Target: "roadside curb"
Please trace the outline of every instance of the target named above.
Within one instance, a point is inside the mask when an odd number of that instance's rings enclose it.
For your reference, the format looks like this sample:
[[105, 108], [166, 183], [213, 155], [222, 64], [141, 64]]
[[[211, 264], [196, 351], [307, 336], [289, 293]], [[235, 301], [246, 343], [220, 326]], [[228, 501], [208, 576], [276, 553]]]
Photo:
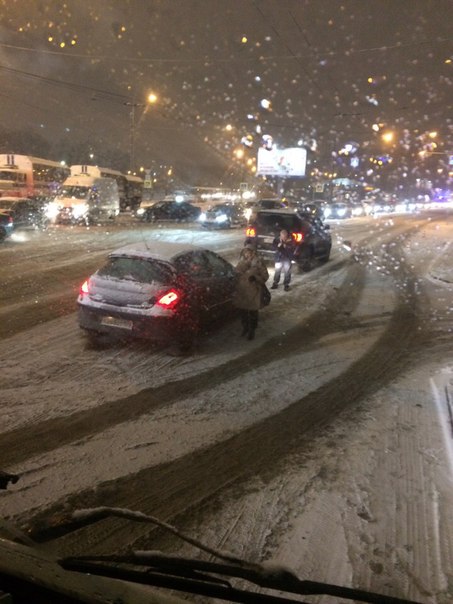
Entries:
[[451, 246], [451, 242], [448, 242], [442, 252], [434, 261], [429, 269], [429, 274], [434, 280], [449, 284], [453, 284], [453, 247]]

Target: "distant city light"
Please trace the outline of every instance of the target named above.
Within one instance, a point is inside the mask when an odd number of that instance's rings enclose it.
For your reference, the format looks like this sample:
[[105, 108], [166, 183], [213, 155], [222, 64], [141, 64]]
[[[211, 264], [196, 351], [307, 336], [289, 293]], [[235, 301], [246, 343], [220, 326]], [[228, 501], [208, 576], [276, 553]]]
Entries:
[[386, 131], [388, 132], [383, 133], [382, 138], [383, 141], [387, 143], [389, 143], [393, 141], [394, 137], [394, 133], [390, 131]]

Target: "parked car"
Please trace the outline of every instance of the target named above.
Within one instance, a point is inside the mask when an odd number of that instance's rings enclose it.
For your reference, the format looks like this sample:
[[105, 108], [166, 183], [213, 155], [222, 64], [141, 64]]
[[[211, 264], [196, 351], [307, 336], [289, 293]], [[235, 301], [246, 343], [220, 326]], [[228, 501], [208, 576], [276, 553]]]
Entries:
[[324, 209], [324, 219], [344, 219], [352, 217], [352, 209], [350, 205], [346, 203], [336, 201], [338, 202], [326, 202]]
[[46, 207], [44, 202], [28, 198], [20, 197], [0, 197], [0, 212], [2, 215], [0, 222], [2, 226], [0, 230], [0, 240], [11, 234], [13, 231], [30, 228], [35, 229], [46, 229], [50, 223], [46, 213]]
[[310, 270], [314, 259], [325, 261], [329, 259], [332, 245], [329, 225], [325, 225], [321, 219], [315, 216], [288, 209], [264, 210], [257, 212], [252, 224], [246, 230], [246, 243], [253, 243], [260, 252], [271, 255], [275, 252], [273, 245], [274, 238], [278, 236], [282, 229], [286, 229], [290, 234], [295, 244], [294, 260], [301, 270]]
[[210, 208], [206, 211], [202, 211], [199, 217], [199, 221], [202, 226], [208, 228], [231, 228], [232, 226], [245, 225], [247, 221], [244, 215], [244, 208], [240, 205], [229, 203], [222, 203]]
[[112, 252], [103, 266], [83, 283], [78, 298], [78, 316], [79, 324], [93, 340], [103, 339], [107, 335], [116, 338], [140, 338], [161, 341], [177, 342], [180, 348], [190, 348], [194, 339], [203, 327], [216, 320], [225, 318], [233, 312], [232, 299], [235, 283], [235, 270], [231, 264], [214, 252], [188, 244], [181, 244], [158, 241], [150, 241], [126, 246]]
[[307, 214], [314, 217], [324, 220], [326, 216], [325, 217], [326, 201], [315, 200], [310, 202], [305, 201], [297, 203], [296, 210], [301, 214]]
[[139, 208], [137, 211], [137, 217], [142, 220], [147, 222], [168, 221], [186, 222], [195, 221], [198, 219], [201, 213], [201, 209], [185, 201], [169, 200], [162, 200], [144, 208]]
[[0, 211], [0, 242], [4, 241], [8, 237], [12, 234], [14, 228], [13, 223], [13, 219], [11, 215]]

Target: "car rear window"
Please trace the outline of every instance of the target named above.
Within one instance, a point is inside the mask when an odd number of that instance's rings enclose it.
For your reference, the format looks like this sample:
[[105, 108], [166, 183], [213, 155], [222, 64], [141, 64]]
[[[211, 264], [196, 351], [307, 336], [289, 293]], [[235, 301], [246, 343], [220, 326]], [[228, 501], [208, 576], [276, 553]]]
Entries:
[[282, 208], [285, 206], [284, 205], [281, 201], [277, 200], [269, 199], [261, 199], [263, 200], [259, 200], [258, 204], [260, 208], [267, 209], [271, 209]]
[[17, 202], [9, 200], [3, 200], [3, 202], [0, 198], [0, 208], [3, 209], [7, 210], [11, 210]]
[[113, 257], [108, 260], [106, 265], [98, 271], [98, 275], [109, 278], [136, 281], [142, 283], [150, 283], [154, 282], [167, 283], [171, 283], [173, 279], [173, 274], [169, 265], [158, 261], [140, 258], [124, 257]]
[[301, 220], [297, 216], [289, 214], [257, 214], [255, 222], [257, 226], [266, 231], [274, 231], [276, 232], [282, 229], [285, 229], [291, 232], [299, 230], [301, 226]]

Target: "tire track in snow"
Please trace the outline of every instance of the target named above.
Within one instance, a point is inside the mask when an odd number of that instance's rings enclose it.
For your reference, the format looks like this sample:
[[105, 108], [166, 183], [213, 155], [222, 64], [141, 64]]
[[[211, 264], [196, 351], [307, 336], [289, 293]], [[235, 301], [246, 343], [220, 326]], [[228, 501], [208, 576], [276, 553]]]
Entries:
[[196, 394], [212, 387], [213, 382], [221, 376], [223, 381], [228, 381], [274, 360], [276, 347], [281, 348], [280, 355], [290, 356], [294, 352], [309, 348], [315, 340], [331, 332], [338, 330], [338, 320], [332, 320], [340, 309], [341, 315], [348, 308], [351, 313], [354, 306], [358, 303], [364, 283], [364, 269], [359, 263], [351, 262], [348, 267], [343, 285], [320, 310], [311, 315], [308, 321], [296, 326], [282, 335], [270, 339], [258, 348], [206, 371], [152, 388], [147, 388], [135, 394], [104, 403], [94, 408], [77, 412], [65, 417], [55, 418], [3, 433], [0, 439], [0, 456], [4, 467], [12, 466], [36, 454], [53, 450], [63, 445], [104, 430], [116, 424], [136, 419], [140, 416], [179, 400]]
[[[370, 394], [394, 378], [409, 360], [406, 350], [410, 345], [421, 342], [417, 326], [418, 292], [415, 291], [413, 278], [406, 272], [400, 277], [406, 287], [383, 335], [369, 351], [342, 374], [291, 405], [281, 412], [256, 424], [227, 440], [174, 461], [141, 471], [136, 474], [101, 485], [95, 491], [89, 490], [70, 498], [55, 508], [35, 518], [34, 527], [43, 526], [54, 514], [61, 520], [64, 509], [101, 505], [129, 507], [150, 513], [167, 520], [186, 512], [188, 508], [198, 505], [232, 483], [269, 468], [314, 435], [338, 413], [365, 395]], [[58, 548], [67, 553], [77, 553], [79, 538], [84, 547], [94, 551], [105, 551], [109, 544], [127, 541], [128, 545], [138, 539], [137, 546], [142, 546], [143, 527], [124, 527], [124, 523], [109, 519], [58, 540]], [[326, 332], [325, 318], [320, 312], [316, 322], [311, 321], [315, 333]], [[40, 537], [53, 535], [44, 530]]]
[[[187, 456], [175, 462], [146, 470], [130, 477], [101, 485], [96, 492], [84, 492], [80, 498], [69, 498], [66, 503], [53, 511], [49, 510], [41, 517], [35, 519], [37, 527], [46, 516], [56, 510], [75, 505], [97, 505], [92, 501], [108, 501], [108, 505], [124, 505], [115, 502], [129, 494], [145, 490], [147, 494], [153, 493], [152, 485], [158, 489], [170, 476], [174, 476], [169, 482], [169, 491], [175, 491], [184, 493], [197, 484], [196, 473], [189, 471], [193, 464], [203, 478], [203, 488], [187, 497], [182, 497], [173, 507], [168, 500], [163, 506], [163, 512], [167, 507], [170, 518], [190, 506], [190, 502], [200, 501], [245, 473], [257, 466], [245, 450], [247, 441], [251, 438], [252, 447], [257, 451], [252, 457], [261, 457], [260, 465], [278, 458], [278, 449], [284, 454], [288, 451], [288, 447], [280, 443], [282, 431], [277, 428], [284, 425], [285, 443], [289, 442], [286, 435], [291, 435], [291, 440], [297, 436], [293, 430], [303, 433], [321, 422], [322, 418], [317, 411], [322, 408], [326, 411], [326, 399], [332, 403], [330, 411], [338, 411], [347, 399], [342, 383], [346, 382], [346, 387], [351, 390], [350, 400], [354, 400], [361, 394], [362, 389], [351, 388], [356, 372], [370, 364], [369, 358], [371, 354], [373, 380], [380, 373], [388, 373], [392, 360], [399, 359], [399, 354], [407, 339], [407, 334], [401, 330], [392, 333], [393, 324], [407, 323], [407, 300], [404, 299], [393, 316], [386, 332], [375, 348], [355, 364], [352, 369], [310, 395], [293, 404], [287, 410], [245, 431], [225, 442]], [[321, 336], [336, 330], [344, 323], [343, 310], [352, 311], [359, 299], [363, 282], [364, 270], [361, 265], [354, 264], [349, 267], [345, 282], [339, 293], [323, 310], [311, 316], [308, 325], [299, 326], [285, 335], [285, 351], [290, 341], [288, 352], [301, 350], [300, 341], [308, 346]], [[253, 369], [252, 364], [258, 367], [273, 359], [275, 351], [275, 340], [252, 352], [246, 370]], [[239, 376], [237, 361], [226, 364], [226, 379]], [[153, 501], [153, 496], [136, 497], [136, 508], [144, 510], [147, 502]], [[262, 435], [271, 452], [268, 456], [254, 436], [263, 431], [268, 433]], [[228, 458], [235, 449], [241, 451], [240, 455], [233, 455], [231, 463], [222, 461], [222, 450]], [[208, 480], [205, 488], [204, 483], [210, 466], [218, 487]], [[102, 524], [109, 535], [112, 531], [112, 537], [120, 527], [115, 528], [108, 520], [106, 525]], [[314, 420], [305, 426], [303, 420], [307, 410]], [[103, 534], [93, 538], [96, 542], [104, 540], [108, 542], [109, 537]], [[236, 467], [237, 463], [242, 466], [242, 460], [250, 467], [238, 472]], [[388, 338], [390, 337], [395, 354], [389, 354]], [[193, 380], [183, 381], [184, 385], [194, 387]], [[370, 386], [365, 380], [363, 390], [367, 393]], [[297, 407], [309, 407], [301, 414]], [[176, 477], [188, 475], [188, 481]], [[221, 471], [221, 464], [225, 464], [226, 473]], [[238, 362], [243, 367], [244, 357]], [[278, 432], [272, 433], [273, 424]], [[203, 385], [209, 387], [211, 379]], [[162, 500], [165, 501], [166, 494], [162, 494]], [[200, 383], [200, 375], [195, 378]], [[393, 370], [398, 370], [396, 363]], [[348, 379], [350, 372], [353, 379]], [[186, 387], [183, 396], [187, 395]], [[130, 498], [127, 505], [131, 505]]]

